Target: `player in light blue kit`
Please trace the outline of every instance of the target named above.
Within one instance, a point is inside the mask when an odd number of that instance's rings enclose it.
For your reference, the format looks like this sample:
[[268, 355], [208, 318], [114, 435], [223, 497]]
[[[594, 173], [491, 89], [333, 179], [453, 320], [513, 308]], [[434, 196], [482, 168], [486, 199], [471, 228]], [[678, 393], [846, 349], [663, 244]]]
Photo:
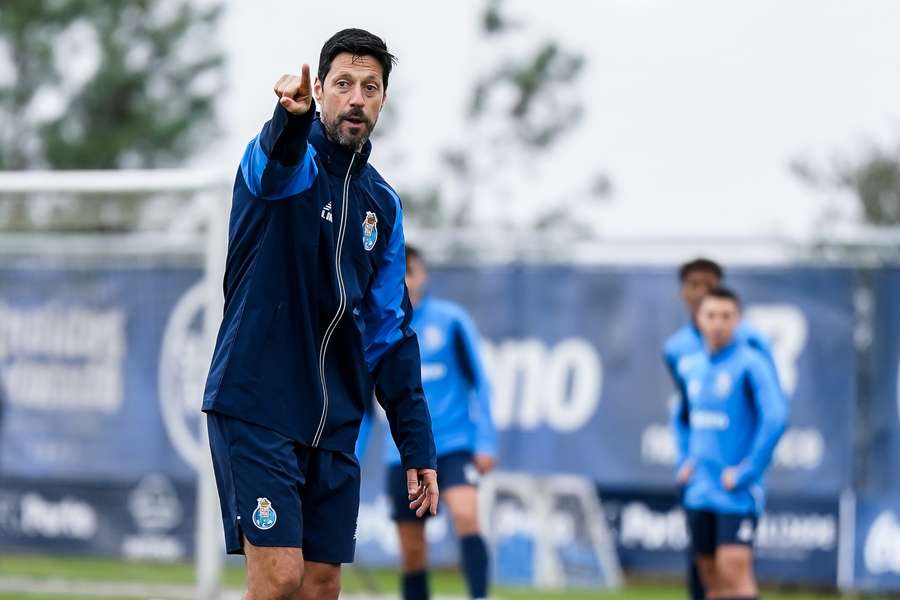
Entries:
[[[697, 258], [682, 265], [679, 270], [680, 297], [690, 315], [690, 322], [680, 328], [668, 338], [663, 347], [663, 359], [672, 377], [678, 392], [674, 410], [683, 425], [687, 425], [687, 402], [685, 384], [678, 375], [678, 363], [684, 358], [703, 351], [705, 346], [703, 337], [697, 325], [697, 315], [701, 301], [710, 290], [720, 285], [725, 275], [723, 269], [718, 263], [706, 258]], [[765, 336], [743, 320], [738, 326], [734, 334], [737, 339], [750, 345], [766, 355], [772, 364], [775, 364], [769, 342]], [[694, 561], [689, 558], [688, 577], [690, 596], [693, 600], [705, 600], [706, 594]]]
[[[431, 418], [438, 459], [439, 486], [460, 542], [462, 569], [472, 599], [486, 598], [488, 593], [488, 549], [479, 530], [477, 508], [477, 484], [480, 477], [494, 468], [497, 445], [497, 437], [490, 411], [490, 387], [481, 364], [478, 333], [472, 321], [463, 308], [451, 302], [426, 295], [427, 268], [419, 250], [406, 246], [406, 283], [414, 310], [411, 326], [419, 337], [423, 384]], [[429, 596], [425, 528], [425, 521], [410, 511], [405, 479], [395, 444], [387, 432], [384, 442], [387, 471], [386, 489], [392, 500], [393, 518], [397, 524], [402, 556], [402, 587], [404, 600], [426, 600]]]
[[[680, 296], [691, 317], [691, 321], [680, 328], [668, 338], [663, 347], [663, 355], [664, 361], [681, 395], [684, 400], [683, 382], [679, 380], [677, 373], [678, 362], [683, 358], [704, 349], [704, 340], [696, 322], [700, 303], [710, 290], [720, 286], [725, 276], [724, 270], [718, 263], [706, 258], [698, 258], [682, 265], [679, 270]], [[735, 331], [735, 336], [739, 341], [747, 343], [764, 354], [771, 363], [775, 365], [772, 349], [767, 337], [751, 325], [742, 320]]]
[[678, 480], [684, 487], [683, 503], [687, 510], [693, 554], [709, 599], [749, 600], [757, 597], [757, 589], [752, 567], [752, 548], [758, 516], [764, 508], [765, 496], [764, 475], [779, 439], [786, 427], [788, 407], [769, 357], [736, 337], [741, 311], [738, 296], [726, 288], [714, 288], [702, 299], [696, 320], [705, 342], [706, 350], [682, 358], [677, 366], [677, 376], [685, 385], [687, 422], [676, 412], [673, 416], [673, 425], [678, 444]]

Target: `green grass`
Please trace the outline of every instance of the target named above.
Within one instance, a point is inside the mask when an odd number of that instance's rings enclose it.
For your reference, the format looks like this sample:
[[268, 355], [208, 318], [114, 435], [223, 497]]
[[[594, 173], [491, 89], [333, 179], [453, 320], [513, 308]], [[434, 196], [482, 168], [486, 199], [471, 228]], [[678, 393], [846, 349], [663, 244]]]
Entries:
[[[37, 579], [61, 579], [78, 581], [125, 582], [139, 582], [151, 584], [192, 584], [194, 577], [193, 565], [181, 563], [171, 564], [163, 563], [130, 562], [109, 559], [32, 555], [0, 556], [0, 577], [27, 577]], [[526, 589], [499, 587], [494, 590], [494, 597], [516, 600], [668, 600], [682, 600], [686, 597], [683, 586], [675, 584], [636, 582], [619, 591], [609, 592], [569, 590], [565, 592], [545, 592]], [[365, 590], [371, 583], [381, 593], [396, 593], [398, 582], [396, 572], [388, 570], [362, 571], [351, 567], [345, 570], [343, 581], [344, 590], [351, 593]], [[456, 572], [440, 571], [432, 574], [431, 588], [436, 594], [465, 596], [465, 586]], [[767, 589], [763, 596], [768, 600], [837, 600], [840, 595], [817, 592], [783, 592]], [[225, 586], [232, 588], [242, 588], [244, 581], [243, 567], [239, 564], [228, 564], [225, 573]], [[63, 596], [0, 593], [0, 600], [60, 600]], [[79, 597], [64, 596], [69, 600], [87, 600]]]

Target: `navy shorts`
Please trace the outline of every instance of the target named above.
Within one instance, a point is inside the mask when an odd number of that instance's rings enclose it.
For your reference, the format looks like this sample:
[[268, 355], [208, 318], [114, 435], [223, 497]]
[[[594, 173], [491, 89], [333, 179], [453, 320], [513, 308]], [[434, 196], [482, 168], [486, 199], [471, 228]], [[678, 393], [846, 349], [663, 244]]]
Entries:
[[692, 555], [710, 556], [714, 555], [717, 547], [725, 545], [744, 545], [752, 547], [755, 537], [757, 522], [757, 516], [752, 514], [727, 514], [704, 510], [695, 510], [687, 509], [687, 515], [688, 527], [690, 531]]
[[[468, 451], [457, 451], [438, 457], [437, 462], [438, 484], [441, 491], [462, 485], [477, 486], [480, 476], [472, 460], [472, 453]], [[393, 520], [397, 522], [413, 522], [422, 520], [431, 516], [430, 511], [420, 518], [410, 509], [407, 488], [405, 471], [400, 464], [388, 466], [386, 482], [386, 491], [391, 499]]]
[[243, 535], [254, 546], [303, 548], [304, 560], [336, 564], [353, 562], [360, 491], [360, 468], [354, 453], [325, 450], [304, 446], [272, 430], [211, 411], [208, 415], [209, 438], [223, 519], [227, 553], [243, 554]]

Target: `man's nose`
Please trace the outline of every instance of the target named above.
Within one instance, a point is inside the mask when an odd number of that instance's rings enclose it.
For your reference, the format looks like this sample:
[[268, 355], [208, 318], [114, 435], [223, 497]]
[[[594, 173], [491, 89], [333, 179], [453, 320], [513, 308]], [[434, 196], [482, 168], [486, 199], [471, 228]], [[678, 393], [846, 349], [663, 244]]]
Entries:
[[353, 90], [349, 101], [351, 106], [363, 106], [365, 103], [365, 97], [361, 85], [353, 86]]

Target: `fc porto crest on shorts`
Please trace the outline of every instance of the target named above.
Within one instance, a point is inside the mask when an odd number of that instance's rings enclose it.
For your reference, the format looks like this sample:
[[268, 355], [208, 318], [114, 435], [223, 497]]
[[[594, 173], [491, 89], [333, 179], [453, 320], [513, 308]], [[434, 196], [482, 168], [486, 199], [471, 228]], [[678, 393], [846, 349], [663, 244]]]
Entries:
[[257, 498], [257, 506], [252, 515], [253, 524], [259, 529], [263, 530], [267, 530], [273, 527], [277, 520], [277, 514], [271, 502], [266, 497]]
[[371, 251], [374, 247], [376, 243], [378, 235], [377, 228], [377, 217], [375, 213], [367, 210], [363, 225], [363, 243], [366, 251]]

